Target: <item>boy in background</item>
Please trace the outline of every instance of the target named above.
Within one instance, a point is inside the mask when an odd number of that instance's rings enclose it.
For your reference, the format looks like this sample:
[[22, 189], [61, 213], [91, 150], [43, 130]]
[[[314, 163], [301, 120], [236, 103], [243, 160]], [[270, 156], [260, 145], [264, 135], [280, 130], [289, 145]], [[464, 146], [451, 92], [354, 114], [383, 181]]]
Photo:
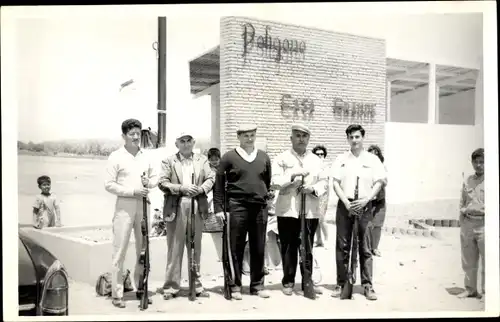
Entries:
[[38, 186], [41, 190], [41, 194], [37, 195], [36, 199], [33, 205], [33, 226], [38, 229], [41, 229], [45, 227], [61, 227], [60, 218], [60, 207], [55, 194], [51, 193], [51, 180], [49, 176], [43, 175], [37, 179]]
[[[462, 189], [460, 201], [460, 235], [462, 266], [465, 274], [464, 282], [465, 291], [458, 295], [460, 298], [473, 297], [481, 298], [484, 302], [485, 286], [485, 243], [484, 234], [485, 218], [484, 173], [484, 148], [479, 148], [472, 153], [471, 158], [471, 162], [475, 173], [467, 177], [462, 185]], [[481, 283], [481, 293], [478, 292], [477, 281], [479, 267], [480, 267]]]

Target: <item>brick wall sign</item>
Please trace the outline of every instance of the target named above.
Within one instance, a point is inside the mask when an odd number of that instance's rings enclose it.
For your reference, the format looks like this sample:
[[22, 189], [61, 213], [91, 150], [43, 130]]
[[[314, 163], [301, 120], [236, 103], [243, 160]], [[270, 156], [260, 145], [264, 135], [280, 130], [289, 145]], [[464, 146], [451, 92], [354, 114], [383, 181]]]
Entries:
[[305, 58], [306, 44], [304, 40], [290, 39], [281, 39], [276, 36], [271, 36], [271, 26], [267, 25], [263, 28], [264, 30], [263, 34], [258, 34], [258, 31], [252, 23], [248, 22], [242, 24], [242, 36], [243, 42], [242, 55], [245, 59], [250, 52], [255, 50], [260, 57], [266, 57], [274, 60], [279, 63], [283, 62], [290, 63], [294, 60], [302, 60]]
[[383, 145], [386, 104], [385, 100], [386, 70], [385, 44], [384, 40], [278, 23], [238, 17], [225, 17], [221, 19], [220, 70], [220, 126], [221, 148], [224, 152], [238, 144], [235, 132], [240, 123], [251, 121], [258, 125], [258, 135], [267, 139], [267, 148], [271, 158], [290, 146], [290, 125], [297, 120], [308, 125], [312, 131], [310, 146], [325, 144], [330, 158], [347, 149], [345, 130], [348, 125], [354, 123], [362, 124], [367, 132], [365, 143]]

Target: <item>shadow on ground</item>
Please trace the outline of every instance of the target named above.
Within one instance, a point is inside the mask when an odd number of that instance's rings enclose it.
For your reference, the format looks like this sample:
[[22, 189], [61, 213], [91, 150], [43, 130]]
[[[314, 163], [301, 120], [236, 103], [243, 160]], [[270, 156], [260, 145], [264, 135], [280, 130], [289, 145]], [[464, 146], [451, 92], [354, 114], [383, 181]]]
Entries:
[[465, 289], [464, 288], [456, 287], [451, 287], [449, 288], [445, 288], [447, 292], [451, 295], [455, 295], [454, 296], [459, 294], [465, 291]]
[[[353, 294], [359, 294], [364, 295], [364, 289], [362, 285], [353, 285]], [[317, 286], [324, 288], [326, 291], [333, 292], [334, 288], [337, 285], [333, 284], [320, 284]]]

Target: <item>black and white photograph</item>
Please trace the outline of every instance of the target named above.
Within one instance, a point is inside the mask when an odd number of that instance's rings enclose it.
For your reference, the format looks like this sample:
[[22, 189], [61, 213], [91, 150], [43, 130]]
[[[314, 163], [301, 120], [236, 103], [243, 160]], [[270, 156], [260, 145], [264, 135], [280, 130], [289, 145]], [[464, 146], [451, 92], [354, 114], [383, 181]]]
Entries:
[[274, 3], [3, 7], [1, 16], [2, 98], [2, 234], [4, 320], [183, 320], [499, 317], [500, 307], [498, 175], [498, 123], [496, 5], [494, 1], [400, 2]]

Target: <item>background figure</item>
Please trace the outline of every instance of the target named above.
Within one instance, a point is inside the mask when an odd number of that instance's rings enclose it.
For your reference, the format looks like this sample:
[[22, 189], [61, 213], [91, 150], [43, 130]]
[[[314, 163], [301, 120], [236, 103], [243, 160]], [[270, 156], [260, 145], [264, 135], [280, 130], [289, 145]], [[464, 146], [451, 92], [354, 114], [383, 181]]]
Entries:
[[[484, 149], [481, 148], [476, 150], [472, 153], [471, 160], [475, 173], [467, 177], [462, 186], [462, 191], [460, 201], [460, 238], [462, 265], [465, 275], [464, 281], [465, 291], [457, 296], [461, 298], [470, 297], [479, 297], [484, 302], [485, 286], [485, 250], [484, 227], [485, 223], [484, 219], [485, 213], [484, 178]], [[479, 293], [477, 286], [479, 263], [481, 257], [481, 264], [480, 270], [481, 280], [481, 293]]]
[[[273, 191], [270, 193], [270, 197], [268, 201], [268, 215], [267, 234], [265, 250], [265, 263], [264, 272], [267, 276], [270, 270], [272, 270], [277, 267], [281, 263], [281, 259], [277, 219], [275, 215], [275, 207], [278, 194]], [[250, 271], [250, 255], [249, 251], [248, 238], [247, 239], [247, 244], [245, 248], [243, 267], [243, 274], [249, 275]]]
[[37, 195], [36, 199], [33, 205], [33, 226], [38, 229], [46, 227], [61, 227], [60, 218], [60, 206], [55, 194], [51, 193], [51, 181], [50, 177], [43, 175], [45, 176], [40, 176], [37, 180], [37, 184], [41, 191], [41, 194]]
[[[219, 261], [222, 261], [222, 227], [219, 223], [221, 230], [207, 231], [208, 228], [206, 224], [204, 232], [210, 232], [213, 242], [215, 246]], [[210, 148], [207, 153], [207, 157], [211, 168], [216, 174], [220, 162], [221, 156], [220, 150], [217, 148]], [[209, 218], [214, 218], [213, 191], [214, 187], [207, 195], [209, 206]], [[218, 223], [217, 219], [214, 222]], [[216, 182], [213, 186], [215, 187]]]
[[[320, 216], [319, 221], [319, 226], [316, 232], [316, 247], [323, 247], [325, 242], [327, 242], [328, 238], [328, 229], [325, 218], [328, 206], [329, 198], [330, 194], [329, 177], [327, 179], [328, 181], [327, 192], [319, 198], [319, 212]], [[327, 171], [328, 165], [326, 161], [327, 151], [326, 147], [319, 145], [314, 147], [312, 151], [315, 154], [323, 161], [322, 166], [322, 171], [325, 171], [325, 176]], [[324, 240], [322, 239], [324, 234]]]
[[[385, 185], [384, 184], [373, 203], [373, 218], [371, 223], [369, 227], [370, 232], [369, 236], [371, 240], [371, 246], [372, 254], [376, 256], [382, 256], [378, 248], [381, 236], [381, 229], [384, 223], [386, 214]], [[378, 157], [383, 164], [384, 162], [384, 157], [381, 150], [379, 146], [375, 145], [371, 145], [368, 149], [368, 152], [372, 153]]]

